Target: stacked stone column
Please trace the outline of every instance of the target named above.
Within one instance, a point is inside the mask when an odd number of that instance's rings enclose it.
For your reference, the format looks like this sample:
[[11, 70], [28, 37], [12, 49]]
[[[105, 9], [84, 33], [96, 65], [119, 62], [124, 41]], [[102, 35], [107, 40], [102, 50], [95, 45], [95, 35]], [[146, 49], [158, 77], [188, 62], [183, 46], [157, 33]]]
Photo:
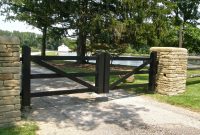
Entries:
[[0, 127], [3, 126], [13, 124], [21, 119], [21, 115], [20, 108], [21, 108], [20, 103], [20, 70], [19, 45], [20, 43], [18, 38], [12, 37], [8, 37], [0, 36]]
[[188, 58], [187, 50], [183, 48], [163, 47], [153, 47], [149, 50], [152, 52], [152, 51], [157, 52], [158, 67], [157, 71], [156, 80], [156, 85], [155, 89], [158, 93], [166, 95], [175, 95], [181, 93], [183, 93], [186, 89], [187, 68], [187, 56]]

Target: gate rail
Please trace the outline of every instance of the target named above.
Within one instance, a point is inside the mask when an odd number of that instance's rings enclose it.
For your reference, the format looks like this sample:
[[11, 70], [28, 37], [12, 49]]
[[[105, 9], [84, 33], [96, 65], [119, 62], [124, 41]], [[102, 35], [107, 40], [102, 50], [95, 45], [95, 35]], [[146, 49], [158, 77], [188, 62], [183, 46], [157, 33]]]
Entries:
[[[157, 54], [156, 52], [152, 52], [150, 55], [150, 57], [113, 57], [112, 60], [129, 60], [140, 61], [144, 61], [142, 62], [144, 63], [137, 67], [132, 69], [133, 70], [125, 73], [124, 71], [123, 77], [114, 82], [115, 83], [110, 84], [110, 87], [108, 87], [112, 90], [121, 88], [125, 88], [140, 87], [148, 86], [148, 91], [154, 91], [155, 89], [155, 84], [157, 69]], [[124, 85], [118, 86], [121, 82], [122, 83], [128, 78], [134, 74], [149, 74], [149, 83], [137, 84], [128, 85]], [[140, 70], [142, 69], [148, 65], [149, 63], [149, 70]], [[120, 72], [116, 72], [115, 74], [119, 73], [120, 75]], [[113, 72], [109, 73], [112, 74], [112, 73]]]
[[[134, 74], [149, 74], [149, 83], [145, 84], [139, 84], [129, 85], [128, 87], [139, 87], [143, 86], [148, 85], [148, 91], [154, 91], [155, 87], [155, 77], [157, 69], [156, 70], [157, 65], [157, 61], [156, 60], [157, 54], [154, 52], [151, 53], [150, 57], [112, 57], [107, 53], [102, 53], [96, 56], [89, 57], [85, 57], [84, 60], [96, 60], [95, 68], [95, 72], [85, 73], [67, 73], [64, 71], [56, 67], [51, 65], [47, 62], [45, 61], [52, 60], [75, 60], [84, 59], [78, 56], [44, 56], [46, 57], [38, 56], [31, 56], [31, 51], [30, 47], [26, 46], [22, 46], [22, 56], [21, 60], [22, 62], [22, 89], [21, 93], [22, 99], [22, 105], [23, 107], [28, 106], [30, 106], [32, 97], [37, 97], [68, 94], [88, 92], [104, 93], [108, 93], [110, 91], [109, 90], [127, 87], [128, 86], [117, 86], [121, 83], [127, 78]], [[31, 91], [31, 79], [52, 78], [58, 78], [61, 77], [66, 77], [86, 87], [87, 88], [69, 90], [49, 91], [33, 93]], [[110, 62], [114, 60], [141, 60], [145, 61], [143, 64], [135, 68], [131, 71], [118, 71], [110, 72]], [[31, 74], [31, 61], [54, 72], [56, 73], [54, 74]], [[77, 77], [84, 77], [86, 76], [95, 76], [95, 85], [93, 85]], [[124, 76], [115, 82], [109, 85], [110, 75], [121, 75], [123, 74]], [[147, 65], [150, 64], [149, 69], [150, 70], [142, 71], [140, 70]]]
[[[84, 73], [67, 73], [47, 63], [46, 61], [51, 60], [75, 60], [82, 59], [81, 57], [75, 56], [44, 56], [46, 57], [38, 56], [31, 56], [31, 51], [30, 47], [26, 46], [22, 46], [22, 59], [21, 57], [22, 64], [22, 89], [21, 93], [22, 99], [22, 106], [30, 106], [32, 97], [40, 97], [45, 96], [60, 95], [67, 94], [80, 93], [89, 92], [104, 93], [109, 91], [108, 89], [110, 88], [106, 87], [100, 87], [106, 85], [105, 77], [107, 77], [105, 73], [105, 72], [109, 74], [109, 70], [104, 68], [101, 67], [103, 66], [105, 62], [104, 57], [108, 55], [109, 54], [103, 53], [94, 57], [86, 57], [85, 60], [96, 60], [96, 68], [96, 72]], [[88, 88], [77, 89], [67, 90], [54, 91], [36, 92], [32, 93], [31, 90], [31, 79], [52, 78], [58, 78], [61, 77], [66, 77]], [[55, 74], [31, 74], [31, 61], [50, 70], [55, 72]], [[95, 76], [95, 86], [81, 79], [77, 78], [78, 77], [84, 77], [87, 76]]]

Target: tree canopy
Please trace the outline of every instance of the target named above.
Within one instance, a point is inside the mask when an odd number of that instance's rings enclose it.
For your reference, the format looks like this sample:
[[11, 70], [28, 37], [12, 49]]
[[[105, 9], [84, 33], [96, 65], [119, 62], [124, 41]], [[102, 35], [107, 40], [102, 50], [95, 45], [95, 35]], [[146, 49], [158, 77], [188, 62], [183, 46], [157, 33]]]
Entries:
[[[184, 47], [188, 48], [190, 52], [194, 52], [198, 53], [199, 51], [198, 42], [199, 44], [199, 38], [198, 34], [200, 30], [197, 26], [200, 15], [198, 9], [200, 2], [199, 0], [186, 1], [180, 0], [146, 0], [148, 1], [140, 0], [55, 0], [5, 0], [1, 2], [2, 7], [2, 13], [7, 14], [8, 12], [7, 18], [26, 22], [40, 29], [43, 33], [43, 52], [46, 47], [46, 38], [60, 40], [62, 36], [73, 36], [77, 38], [77, 46], [76, 48], [78, 56], [84, 57], [87, 51], [90, 51], [94, 53], [97, 51], [106, 51], [118, 55], [124, 52], [129, 48], [132, 48], [138, 51], [148, 50], [152, 46], [171, 46], [178, 47], [180, 41], [184, 41]], [[74, 30], [74, 34], [69, 35], [68, 32], [70, 29]]]

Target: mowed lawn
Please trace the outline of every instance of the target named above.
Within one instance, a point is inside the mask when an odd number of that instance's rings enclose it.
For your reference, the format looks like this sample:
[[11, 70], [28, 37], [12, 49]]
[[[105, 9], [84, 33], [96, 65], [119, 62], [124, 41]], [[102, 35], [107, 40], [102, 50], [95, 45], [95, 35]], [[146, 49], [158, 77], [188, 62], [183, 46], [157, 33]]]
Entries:
[[28, 123], [24, 124], [20, 126], [16, 126], [4, 128], [0, 128], [0, 135], [36, 135], [36, 130], [38, 130], [38, 126], [34, 123]]
[[[149, 94], [151, 97], [160, 101], [170, 103], [168, 104], [176, 105], [188, 108], [189, 109], [200, 112], [200, 77], [196, 77], [198, 78], [191, 78], [187, 79], [186, 93], [185, 91], [184, 93], [174, 96], [165, 96], [158, 94]], [[192, 74], [200, 74], [200, 70], [188, 70], [188, 76], [190, 76]]]

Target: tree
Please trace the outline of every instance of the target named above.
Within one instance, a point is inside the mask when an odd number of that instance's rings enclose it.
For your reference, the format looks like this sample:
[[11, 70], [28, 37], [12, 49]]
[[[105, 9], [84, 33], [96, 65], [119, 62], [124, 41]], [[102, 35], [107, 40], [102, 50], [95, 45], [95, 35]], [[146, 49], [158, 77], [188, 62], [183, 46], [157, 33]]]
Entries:
[[132, 46], [134, 49], [139, 50], [145, 48], [149, 49], [149, 47], [154, 46], [164, 46], [163, 40], [168, 33], [171, 24], [170, 23], [171, 19], [170, 16], [171, 12], [172, 4], [167, 1], [163, 0], [144, 1], [138, 0], [131, 1], [127, 0], [122, 3], [121, 6], [120, 14], [122, 22], [125, 23], [126, 27], [124, 40], [129, 42]]
[[115, 54], [120, 54], [124, 52], [128, 46], [122, 39], [123, 39], [125, 29], [123, 21], [121, 21], [118, 17], [119, 10], [118, 5], [119, 7], [119, 2], [115, 1], [102, 1], [98, 3], [96, 3], [96, 9], [93, 9], [91, 21], [90, 26], [89, 38], [88, 38], [90, 42], [89, 47], [90, 51], [94, 52], [95, 53], [97, 51], [104, 51]]
[[179, 34], [180, 32], [179, 37], [179, 47], [183, 47], [184, 35], [185, 24], [187, 23], [191, 24], [195, 26], [198, 24], [197, 21], [198, 20], [200, 16], [198, 15], [200, 15], [198, 10], [200, 2], [199, 0], [186, 0], [188, 1], [180, 0], [170, 0], [176, 4], [176, 7], [174, 11], [175, 15], [175, 25], [179, 26], [180, 27]]
[[[140, 0], [70, 0], [36, 0], [32, 1], [28, 0], [5, 0], [1, 3], [9, 5], [7, 6], [3, 6], [6, 10], [3, 11], [13, 11], [8, 16], [8, 18], [24, 21], [40, 29], [43, 31], [43, 54], [44, 55], [48, 36], [50, 42], [56, 43], [55, 46], [61, 42], [63, 36], [69, 36], [68, 31], [70, 29], [76, 30], [71, 36], [77, 37], [77, 55], [84, 58], [87, 51], [89, 49], [94, 52], [98, 50], [110, 52], [114, 54], [120, 54], [124, 52], [128, 46], [130, 46], [138, 51], [141, 50], [146, 50], [152, 46], [173, 46], [177, 46], [178, 39], [176, 32], [182, 21], [185, 29], [185, 24], [189, 23], [195, 26], [199, 14], [197, 9], [199, 4], [199, 0], [185, 2], [182, 0], [150, 0], [146, 1]], [[80, 60], [79, 63], [84, 63], [84, 60]]]
[[20, 39], [20, 43], [21, 47], [23, 45], [28, 45], [32, 48], [38, 48], [40, 40], [40, 37], [41, 35], [33, 33], [28, 32], [24, 32], [14, 31], [12, 32], [0, 30], [0, 35], [15, 36], [19, 38]]
[[186, 29], [184, 35], [185, 41], [184, 39], [185, 43], [184, 41], [184, 46], [188, 49], [189, 53], [191, 53], [195, 54], [200, 55], [200, 45], [199, 47], [200, 43], [200, 30], [199, 28], [194, 26], [194, 25], [189, 24], [185, 24], [186, 26], [185, 25]]
[[52, 0], [32, 0], [34, 1], [28, 0], [3, 0], [5, 1], [1, 2], [2, 7], [4, 7], [2, 13], [7, 14], [7, 19], [11, 19], [15, 20], [24, 21], [29, 24], [41, 30], [43, 34], [42, 39], [42, 46], [41, 51], [42, 56], [45, 56], [45, 52], [47, 40], [47, 35], [48, 29], [55, 26], [60, 20], [59, 15], [55, 9], [57, 9], [53, 7], [58, 3], [56, 1]]

